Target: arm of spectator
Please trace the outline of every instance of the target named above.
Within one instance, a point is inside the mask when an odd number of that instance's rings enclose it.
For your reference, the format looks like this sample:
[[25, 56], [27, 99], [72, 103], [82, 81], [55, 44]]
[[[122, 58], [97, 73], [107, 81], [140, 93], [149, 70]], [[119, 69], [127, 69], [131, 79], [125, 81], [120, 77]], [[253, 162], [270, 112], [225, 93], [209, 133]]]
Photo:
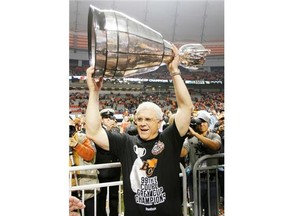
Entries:
[[221, 145], [221, 139], [219, 135], [217, 134], [215, 134], [214, 139], [210, 139], [196, 132], [190, 127], [189, 126], [189, 131], [192, 135], [197, 137], [203, 144], [204, 145], [209, 148], [216, 151], [220, 149]]
[[188, 151], [183, 147], [182, 147], [180, 155], [180, 157], [186, 157], [188, 153]]
[[82, 209], [86, 207], [85, 204], [82, 203], [81, 200], [80, 200], [77, 198], [73, 196], [70, 196], [69, 199], [69, 216], [78, 216], [78, 215], [80, 216], [80, 214], [76, 212], [73, 212], [73, 211], [78, 209]]
[[96, 144], [100, 147], [105, 150], [109, 150], [109, 144], [108, 137], [105, 130], [103, 128], [101, 124], [101, 118], [99, 110], [99, 99], [100, 91], [102, 87], [103, 83], [103, 77], [100, 77], [95, 79], [93, 78], [94, 70], [94, 66], [90, 66], [86, 71], [87, 77], [87, 84], [89, 91], [89, 98], [87, 107], [86, 112], [86, 133], [87, 137], [94, 141], [95, 145]]
[[181, 76], [180, 77], [181, 73], [178, 67], [179, 63], [179, 57], [178, 50], [175, 45], [172, 44], [172, 46], [174, 54], [174, 58], [172, 62], [167, 67], [172, 77], [178, 108], [175, 117], [175, 123], [180, 135], [183, 136], [187, 133], [190, 122], [190, 117], [193, 110], [193, 104], [190, 95], [186, 86]]
[[188, 155], [190, 146], [189, 142], [187, 137], [186, 137], [184, 142], [183, 145], [182, 149], [181, 150], [180, 157], [186, 157]]
[[76, 145], [76, 147], [74, 149], [78, 154], [80, 156], [86, 161], [92, 161], [96, 153], [96, 152], [92, 146], [91, 147], [90, 140], [86, 138], [83, 143]]

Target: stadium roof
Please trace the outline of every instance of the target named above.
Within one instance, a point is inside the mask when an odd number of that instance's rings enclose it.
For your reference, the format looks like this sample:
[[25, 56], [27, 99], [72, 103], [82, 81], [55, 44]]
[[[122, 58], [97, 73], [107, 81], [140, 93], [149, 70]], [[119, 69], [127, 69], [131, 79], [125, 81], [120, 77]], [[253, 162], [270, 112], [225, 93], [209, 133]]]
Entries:
[[173, 43], [178, 47], [184, 44], [191, 43], [202, 43], [206, 48], [210, 48], [212, 51], [212, 55], [224, 55], [224, 0], [138, 0], [130, 1], [116, 0], [76, 1], [70, 0], [69, 7], [70, 49], [87, 49], [87, 26], [88, 10], [90, 4], [100, 9], [112, 9], [123, 13], [141, 22], [162, 34], [165, 39]]

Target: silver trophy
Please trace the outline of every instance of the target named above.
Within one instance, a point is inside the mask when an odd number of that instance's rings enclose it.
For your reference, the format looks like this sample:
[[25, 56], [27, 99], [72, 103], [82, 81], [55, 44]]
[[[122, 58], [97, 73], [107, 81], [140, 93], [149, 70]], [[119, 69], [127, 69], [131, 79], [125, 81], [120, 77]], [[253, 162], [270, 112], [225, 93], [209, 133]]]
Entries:
[[[91, 5], [90, 4], [88, 16], [88, 53], [90, 66], [94, 66], [95, 70], [95, 76], [98, 77], [102, 76], [115, 78], [120, 77], [128, 77], [136, 74], [138, 75], [154, 71], [159, 68], [162, 64], [168, 64], [172, 61], [174, 56], [171, 43], [163, 39], [163, 36], [158, 32], [136, 20], [120, 12], [112, 10], [101, 10]], [[195, 69], [199, 66], [204, 64], [206, 55], [210, 53], [210, 50], [206, 49], [200, 44], [186, 44], [179, 48], [180, 65], [186, 68]]]

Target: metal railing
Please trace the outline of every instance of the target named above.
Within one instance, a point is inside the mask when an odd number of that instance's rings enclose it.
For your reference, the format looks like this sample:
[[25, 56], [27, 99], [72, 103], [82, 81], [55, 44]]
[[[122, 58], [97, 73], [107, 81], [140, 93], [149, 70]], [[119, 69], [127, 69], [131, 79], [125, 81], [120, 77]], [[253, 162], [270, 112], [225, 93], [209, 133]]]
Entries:
[[[220, 154], [209, 155], [205, 155], [198, 159], [195, 163], [193, 169], [193, 206], [194, 204], [193, 211], [193, 216], [199, 216], [203, 215], [203, 207], [201, 201], [202, 192], [201, 187], [204, 183], [207, 187], [207, 189], [205, 188], [207, 195], [207, 200], [206, 198], [208, 209], [208, 215], [215, 215], [215, 213], [212, 214], [211, 209], [211, 204], [215, 205], [216, 206], [217, 214], [218, 216], [219, 208], [219, 197], [220, 199], [219, 190], [219, 168], [224, 168], [224, 164], [219, 164], [218, 161], [216, 165], [208, 165], [202, 166], [210, 159], [217, 159], [224, 158], [224, 153], [218, 153]], [[211, 187], [215, 187], [216, 191], [216, 203], [212, 203], [211, 202]], [[212, 183], [211, 182], [211, 176], [213, 176], [213, 181], [216, 181]], [[205, 178], [203, 181], [203, 176], [205, 176]], [[215, 196], [215, 194], [212, 195]]]

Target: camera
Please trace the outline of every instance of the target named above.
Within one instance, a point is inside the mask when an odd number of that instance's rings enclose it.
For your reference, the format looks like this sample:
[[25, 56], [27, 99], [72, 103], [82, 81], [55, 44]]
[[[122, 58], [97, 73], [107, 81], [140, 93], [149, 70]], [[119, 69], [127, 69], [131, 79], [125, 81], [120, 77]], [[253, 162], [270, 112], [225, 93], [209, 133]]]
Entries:
[[76, 130], [75, 126], [71, 125], [69, 125], [69, 138], [70, 138], [75, 134]]
[[196, 132], [198, 132], [197, 127], [197, 125], [201, 124], [201, 120], [193, 118], [191, 118], [190, 125], [189, 126]]

